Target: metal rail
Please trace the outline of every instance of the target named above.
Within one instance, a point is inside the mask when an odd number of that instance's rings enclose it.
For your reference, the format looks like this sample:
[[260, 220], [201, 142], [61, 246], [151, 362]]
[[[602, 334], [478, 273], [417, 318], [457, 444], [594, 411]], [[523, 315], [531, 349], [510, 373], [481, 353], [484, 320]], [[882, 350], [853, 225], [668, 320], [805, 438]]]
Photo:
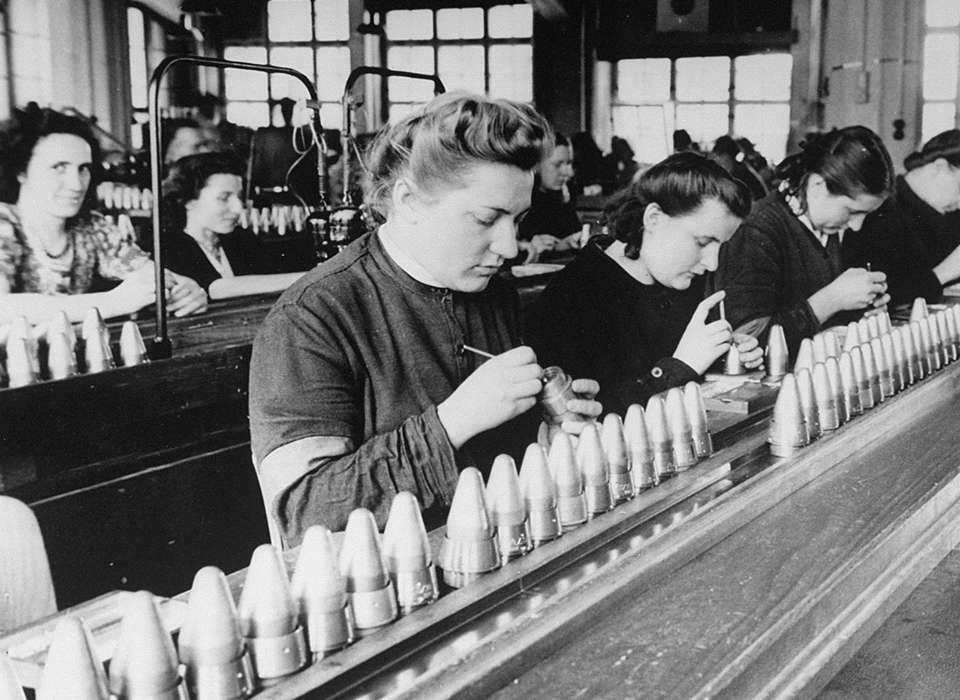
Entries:
[[342, 124], [341, 143], [343, 163], [342, 172], [343, 196], [345, 204], [353, 204], [349, 201], [350, 171], [350, 146], [352, 135], [350, 92], [357, 80], [362, 76], [370, 74], [379, 75], [383, 77], [402, 77], [433, 82], [435, 95], [445, 93], [445, 87], [438, 75], [397, 70], [375, 66], [359, 66], [351, 71], [346, 81], [342, 101]]
[[[153, 256], [155, 271], [155, 285], [156, 295], [155, 308], [156, 318], [155, 335], [148, 351], [152, 359], [170, 358], [172, 354], [172, 347], [167, 330], [165, 287], [160, 216], [162, 202], [161, 177], [162, 170], [161, 127], [159, 112], [159, 93], [161, 80], [171, 67], [181, 63], [220, 68], [229, 68], [266, 73], [278, 73], [292, 76], [303, 84], [310, 96], [306, 106], [312, 110], [312, 123], [315, 134], [322, 135], [322, 126], [320, 122], [317, 90], [313, 83], [302, 73], [290, 68], [265, 64], [257, 64], [191, 55], [174, 55], [164, 59], [153, 72], [149, 85], [149, 110], [151, 187], [154, 193], [154, 205], [151, 218], [153, 230]], [[326, 200], [326, 162], [324, 150], [321, 146], [318, 150], [318, 180], [321, 202]]]

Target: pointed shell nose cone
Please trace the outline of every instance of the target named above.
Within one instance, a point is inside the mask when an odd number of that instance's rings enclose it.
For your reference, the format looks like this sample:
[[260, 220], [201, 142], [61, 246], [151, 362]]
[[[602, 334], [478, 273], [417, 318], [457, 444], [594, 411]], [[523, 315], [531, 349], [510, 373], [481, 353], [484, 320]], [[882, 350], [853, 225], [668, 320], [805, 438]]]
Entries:
[[812, 347], [813, 363], [825, 363], [826, 359], [828, 355], [826, 343], [826, 339], [828, 335], [832, 335], [832, 333], [828, 331], [823, 331], [812, 337]]
[[18, 387], [37, 383], [38, 375], [34, 368], [33, 352], [28, 340], [21, 337], [15, 337], [12, 333], [7, 337], [6, 348], [6, 359], [7, 373], [10, 387]]
[[495, 458], [488, 480], [485, 494], [487, 507], [492, 522], [496, 530], [502, 563], [504, 563], [527, 553], [531, 547], [527, 530], [527, 518], [526, 509], [514, 460], [509, 455], [499, 455]]
[[847, 331], [844, 340], [843, 351], [848, 351], [861, 344], [861, 337], [859, 327], [856, 322], [850, 322], [847, 327]]
[[297, 610], [290, 590], [285, 567], [273, 546], [265, 544], [257, 547], [253, 552], [238, 606], [238, 614], [242, 633], [244, 637], [279, 636], [291, 632], [297, 626]]
[[121, 698], [171, 697], [176, 697], [175, 693], [180, 680], [177, 669], [178, 661], [171, 637], [161, 622], [153, 595], [147, 591], [140, 591], [127, 596], [116, 649], [111, 659], [109, 670], [109, 689], [112, 694]]
[[486, 505], [493, 525], [521, 525], [525, 519], [525, 511], [520, 487], [520, 483], [514, 460], [509, 455], [498, 455], [494, 460], [488, 480], [485, 492]]
[[831, 431], [837, 429], [840, 423], [835, 400], [835, 394], [831, 386], [827, 369], [825, 363], [816, 363], [812, 374], [813, 388], [821, 431]]
[[[368, 509], [358, 508], [351, 512], [347, 522], [340, 554], [340, 571], [346, 582], [346, 587], [351, 599], [357, 634], [362, 636], [393, 621], [399, 614], [393, 586], [383, 560], [381, 541], [374, 516]], [[482, 504], [482, 482], [480, 496]]]
[[351, 593], [374, 591], [384, 587], [388, 582], [388, 575], [382, 559], [382, 549], [379, 534], [373, 514], [368, 509], [358, 508], [351, 512], [346, 526], [339, 559], [341, 574], [346, 582], [347, 591]]
[[706, 411], [699, 382], [691, 381], [684, 386], [683, 392], [685, 410], [690, 424], [696, 454], [698, 458], [707, 458], [713, 454], [713, 446], [708, 424]]
[[802, 369], [812, 370], [814, 359], [814, 352], [813, 341], [809, 338], [804, 338], [801, 342], [799, 348], [796, 361], [794, 367], [794, 374]]
[[399, 605], [404, 614], [435, 601], [438, 595], [438, 587], [430, 546], [417, 499], [411, 492], [401, 491], [394, 497], [384, 532], [383, 543], [384, 558], [396, 591]]
[[597, 430], [593, 424], [588, 424], [583, 429], [577, 449], [577, 457], [584, 480], [585, 492], [587, 500], [587, 508], [591, 517], [609, 510], [613, 504], [609, 486], [609, 471], [607, 462]]
[[742, 362], [739, 350], [734, 343], [727, 352], [724, 358], [723, 374], [732, 376], [741, 375], [746, 373], [746, 369]]
[[848, 352], [852, 361], [853, 373], [857, 383], [859, 394], [860, 406], [863, 411], [869, 410], [875, 406], [874, 393], [871, 387], [870, 377], [864, 357], [863, 348], [869, 345], [853, 347]]
[[126, 321], [123, 325], [120, 338], [120, 355], [124, 366], [132, 366], [141, 364], [147, 361], [147, 357], [146, 348], [138, 326], [134, 321]]
[[647, 432], [653, 452], [655, 469], [661, 479], [668, 478], [677, 472], [674, 462], [672, 442], [667, 420], [666, 409], [662, 396], [654, 395], [648, 401], [645, 412]]
[[50, 379], [64, 379], [77, 374], [77, 365], [73, 347], [68, 337], [62, 333], [47, 333], [47, 365]]
[[874, 358], [874, 362], [877, 369], [878, 381], [881, 394], [881, 399], [886, 399], [894, 395], [895, 391], [895, 386], [892, 362], [892, 345], [884, 346], [883, 338], [877, 337], [870, 341], [871, 348]]
[[693, 445], [692, 432], [684, 403], [683, 390], [677, 386], [667, 391], [665, 401], [668, 426], [671, 437], [675, 467], [678, 472], [686, 470], [697, 463], [696, 453]]
[[307, 646], [303, 628], [299, 626], [297, 607], [290, 590], [285, 566], [273, 545], [264, 544], [254, 550], [246, 576], [238, 607], [241, 630], [249, 645], [257, 677], [266, 684], [271, 684], [277, 679], [294, 673], [307, 664]]
[[316, 525], [308, 528], [305, 534], [291, 583], [291, 592], [298, 605], [301, 622], [306, 629], [309, 645], [315, 659], [322, 658], [324, 653], [342, 648], [353, 640], [353, 615], [348, 603], [345, 582], [340, 574], [331, 533], [324, 527]]
[[180, 659], [188, 668], [229, 664], [245, 652], [235, 606], [225, 575], [217, 567], [207, 566], [196, 572], [190, 594], [187, 614], [179, 636]]
[[770, 327], [767, 347], [765, 353], [765, 364], [767, 368], [767, 378], [774, 380], [778, 380], [786, 373], [788, 365], [789, 357], [786, 341], [782, 326], [775, 324]]
[[860, 386], [854, 364], [852, 354], [848, 351], [843, 351], [840, 356], [839, 363], [840, 382], [845, 412], [849, 419], [862, 414], [863, 410], [860, 400]]
[[624, 421], [624, 434], [631, 457], [632, 471], [637, 491], [655, 486], [658, 482], [658, 477], [654, 463], [653, 452], [647, 430], [645, 414], [641, 405], [634, 404], [628, 407]]
[[924, 320], [929, 316], [929, 313], [926, 301], [923, 297], [916, 297], [914, 300], [911, 310], [909, 322], [912, 322]]
[[825, 363], [826, 372], [829, 382], [829, 388], [832, 393], [839, 424], [846, 423], [850, 418], [844, 398], [843, 386], [841, 376], [838, 358], [830, 356]]
[[821, 432], [819, 416], [812, 376], [810, 370], [803, 368], [795, 374], [796, 381], [805, 423], [806, 423], [809, 440], [812, 441], [820, 437]]
[[557, 500], [556, 487], [549, 469], [545, 452], [539, 444], [535, 443], [528, 446], [523, 459], [519, 477], [527, 513], [531, 540], [534, 546], [558, 538], [561, 532], [557, 510]]
[[610, 488], [614, 504], [619, 504], [634, 497], [634, 488], [630, 462], [623, 429], [623, 424], [620, 416], [614, 413], [609, 413], [604, 417], [601, 433], [601, 440], [609, 468]]
[[49, 345], [51, 337], [59, 333], [64, 335], [69, 342], [72, 350], [76, 347], [76, 334], [74, 329], [65, 312], [61, 311], [53, 316], [47, 328], [47, 341]]
[[481, 574], [499, 568], [500, 558], [495, 534], [486, 509], [482, 476], [476, 468], [468, 467], [461, 472], [448, 515], [445, 535], [442, 541], [439, 556], [439, 563], [443, 571], [444, 581], [450, 586], [459, 588], [474, 580]]
[[108, 695], [103, 665], [95, 653], [88, 632], [80, 620], [72, 616], [66, 616], [57, 623], [47, 655], [45, 665], [36, 696], [38, 700], [106, 700]]
[[579, 466], [576, 461], [572, 444], [568, 435], [560, 430], [554, 437], [549, 453], [548, 464], [557, 489], [557, 507], [562, 531], [572, 530], [586, 522], [588, 518], [582, 476]]
[[779, 456], [790, 456], [809, 443], [809, 435], [805, 421], [796, 380], [793, 374], [788, 374], [784, 376], [778, 395], [770, 424], [768, 440], [772, 454]]

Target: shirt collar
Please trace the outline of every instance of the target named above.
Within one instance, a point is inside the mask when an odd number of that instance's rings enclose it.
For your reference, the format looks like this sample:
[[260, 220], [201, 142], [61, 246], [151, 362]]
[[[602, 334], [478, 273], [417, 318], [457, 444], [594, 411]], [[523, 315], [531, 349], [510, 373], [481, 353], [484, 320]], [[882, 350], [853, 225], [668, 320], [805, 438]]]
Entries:
[[845, 229], [835, 234], [826, 234], [821, 232], [813, 225], [802, 204], [800, 198], [796, 195], [790, 192], [788, 183], [785, 181], [780, 184], [779, 190], [791, 211], [798, 220], [805, 226], [825, 249], [828, 244], [830, 235], [834, 235], [838, 236], [838, 242], [842, 243]]
[[444, 285], [434, 279], [431, 274], [411, 256], [407, 253], [396, 239], [388, 224], [384, 223], [380, 227], [377, 234], [385, 252], [398, 267], [415, 280], [431, 287], [443, 289]]

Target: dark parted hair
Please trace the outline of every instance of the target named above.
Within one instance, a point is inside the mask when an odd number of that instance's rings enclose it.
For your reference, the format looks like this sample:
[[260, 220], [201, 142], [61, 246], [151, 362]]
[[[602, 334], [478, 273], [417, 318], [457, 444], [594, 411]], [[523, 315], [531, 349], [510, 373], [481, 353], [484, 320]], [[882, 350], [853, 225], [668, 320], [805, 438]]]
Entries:
[[34, 148], [41, 139], [52, 134], [70, 134], [83, 139], [91, 148], [91, 182], [75, 220], [89, 213], [96, 200], [96, 187], [101, 171], [101, 152], [100, 145], [89, 125], [81, 119], [47, 108], [40, 108], [34, 101], [22, 108], [14, 110], [11, 118], [0, 124], [0, 201], [12, 203], [17, 201], [20, 190], [18, 176], [26, 171], [33, 154]]
[[913, 152], [904, 159], [904, 166], [908, 171], [933, 162], [940, 158], [945, 159], [951, 166], [960, 167], [960, 129], [951, 129], [938, 134], [927, 141], [919, 152]]
[[186, 223], [186, 215], [185, 204], [197, 198], [211, 176], [218, 174], [236, 175], [243, 178], [245, 171], [243, 162], [233, 154], [222, 152], [210, 152], [185, 156], [173, 164], [161, 187], [163, 195], [161, 216], [164, 233], [168, 234], [182, 231]]
[[525, 171], [533, 171], [544, 156], [552, 151], [554, 137], [548, 122], [530, 106], [512, 101], [454, 91], [442, 95], [417, 109], [396, 123], [382, 129], [366, 153], [369, 178], [365, 200], [382, 216], [387, 216], [393, 186], [400, 178], [407, 177], [418, 187], [428, 192], [435, 192], [462, 184], [462, 175], [472, 165], [485, 162], [516, 166]]
[[717, 163], [698, 153], [687, 151], [674, 154], [646, 170], [637, 181], [611, 198], [604, 210], [603, 217], [610, 235], [626, 244], [625, 257], [638, 259], [642, 241], [644, 212], [649, 204], [656, 203], [668, 216], [681, 216], [693, 213], [708, 199], [718, 199], [736, 216], [742, 218], [749, 213], [752, 201], [748, 188], [741, 182], [733, 178]]
[[806, 209], [805, 188], [809, 175], [815, 173], [823, 177], [829, 194], [854, 198], [864, 194], [886, 197], [892, 192], [894, 181], [894, 171], [890, 155], [878, 135], [865, 126], [851, 126], [815, 136], [801, 144], [801, 151], [787, 157], [777, 166], [776, 175], [787, 183], [788, 191], [800, 199], [802, 206]]

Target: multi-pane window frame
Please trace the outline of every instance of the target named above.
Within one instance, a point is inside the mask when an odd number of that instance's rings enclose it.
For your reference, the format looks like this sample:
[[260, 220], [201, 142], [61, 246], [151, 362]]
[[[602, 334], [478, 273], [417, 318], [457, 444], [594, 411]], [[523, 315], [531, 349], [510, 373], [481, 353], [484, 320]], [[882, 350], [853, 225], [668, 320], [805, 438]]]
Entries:
[[[387, 67], [399, 70], [409, 70], [408, 66], [398, 66], [390, 63], [390, 49], [398, 47], [427, 47], [431, 49], [433, 72], [437, 73], [439, 68], [441, 48], [455, 46], [478, 46], [482, 48], [483, 62], [483, 93], [489, 95], [491, 87], [490, 56], [492, 47], [501, 46], [529, 46], [531, 53], [531, 62], [529, 92], [521, 98], [515, 98], [531, 104], [533, 99], [532, 42], [532, 30], [527, 36], [497, 37], [490, 36], [490, 12], [494, 7], [516, 5], [521, 3], [511, 2], [492, 2], [482, 6], [466, 4], [460, 7], [440, 8], [427, 8], [419, 7], [414, 9], [430, 12], [431, 39], [390, 39], [389, 34], [390, 10], [385, 13], [386, 36], [384, 40], [385, 52], [385, 63]], [[476, 38], [439, 38], [438, 23], [438, 12], [445, 10], [466, 10], [468, 9], [481, 9], [483, 21], [481, 36]], [[422, 100], [414, 99], [408, 100], [391, 98], [390, 90], [391, 82], [408, 79], [394, 78], [387, 81], [385, 102], [388, 112], [386, 116], [390, 122], [416, 106], [427, 100], [425, 92]], [[448, 91], [462, 86], [446, 81], [442, 73], [438, 73]], [[504, 95], [491, 95], [498, 98]]]
[[[789, 125], [790, 96], [788, 87], [781, 99], [741, 99], [736, 96], [737, 59], [754, 56], [790, 56], [789, 51], [772, 50], [718, 53], [707, 53], [696, 56], [648, 56], [638, 59], [624, 59], [629, 61], [638, 60], [670, 61], [669, 94], [666, 100], [628, 101], [621, 98], [621, 76], [623, 60], [614, 63], [611, 77], [613, 82], [611, 112], [613, 119], [613, 133], [626, 139], [637, 152], [637, 160], [644, 162], [655, 162], [672, 152], [672, 131], [685, 127], [677, 121], [678, 107], [685, 105], [722, 105], [725, 109], [725, 130], [722, 126], [706, 138], [698, 138], [699, 134], [690, 133], [693, 140], [703, 148], [708, 146], [721, 135], [736, 137], [745, 136], [756, 142], [756, 138], [747, 133], [739, 133], [737, 129], [736, 114], [738, 106], [782, 106], [785, 114], [783, 126], [783, 143], [785, 148]], [[727, 59], [727, 78], [724, 99], [694, 100], [679, 98], [677, 86], [678, 62], [691, 59], [720, 59]], [[647, 111], [651, 115], [660, 109], [664, 136], [662, 146], [656, 152], [637, 143], [633, 134], [618, 133], [617, 110], [638, 109]], [[778, 160], [784, 155], [781, 151], [775, 150], [771, 153], [763, 153], [772, 160]]]
[[[944, 8], [944, 3], [927, 0], [924, 4], [923, 30], [922, 67], [923, 72], [921, 126], [921, 144], [940, 132], [957, 127], [960, 123], [958, 119], [960, 112], [960, 73], [957, 66], [960, 55], [960, 0], [954, 0], [954, 6]], [[953, 46], [949, 50], [950, 58], [946, 58], [942, 53], [938, 56], [930, 51], [931, 45], [938, 40], [945, 40]], [[930, 73], [934, 66], [936, 71], [953, 70], [953, 81], [936, 80]], [[939, 10], [952, 10], [954, 17], [938, 21], [931, 21], [931, 11]], [[935, 91], [945, 87], [946, 91], [938, 96]], [[929, 96], [930, 91], [934, 91], [934, 96]]]
[[[262, 60], [253, 60], [248, 62], [262, 63], [295, 68], [282, 60], [275, 60], [275, 54], [286, 49], [308, 49], [311, 55], [312, 71], [304, 73], [318, 89], [321, 122], [325, 128], [338, 128], [342, 119], [341, 113], [342, 81], [335, 90], [321, 88], [321, 67], [318, 60], [318, 50], [333, 49], [346, 56], [346, 71], [342, 77], [344, 83], [350, 69], [350, 35], [342, 39], [317, 39], [315, 29], [318, 17], [323, 17], [322, 8], [318, 11], [318, 0], [310, 0], [310, 14], [311, 38], [302, 40], [279, 40], [272, 38], [268, 29], [264, 39], [242, 40], [231, 40], [223, 45], [223, 55], [227, 60], [236, 55], [236, 50], [262, 49], [264, 53]], [[227, 118], [247, 127], [278, 126], [284, 124], [278, 106], [283, 98], [288, 96], [285, 90], [277, 88], [278, 80], [293, 80], [287, 76], [272, 75], [248, 78], [252, 80], [266, 80], [266, 99], [231, 98], [227, 93], [226, 79], [224, 83], [224, 90]], [[231, 109], [231, 105], [250, 106], [263, 105], [266, 112], [265, 118], [257, 120], [238, 118], [236, 108]], [[268, 27], [269, 2], [263, 5], [263, 26]], [[298, 104], [307, 98], [305, 90], [298, 90]], [[295, 122], [303, 120], [303, 114], [295, 115]], [[259, 75], [252, 73], [243, 73], [243, 77]]]

